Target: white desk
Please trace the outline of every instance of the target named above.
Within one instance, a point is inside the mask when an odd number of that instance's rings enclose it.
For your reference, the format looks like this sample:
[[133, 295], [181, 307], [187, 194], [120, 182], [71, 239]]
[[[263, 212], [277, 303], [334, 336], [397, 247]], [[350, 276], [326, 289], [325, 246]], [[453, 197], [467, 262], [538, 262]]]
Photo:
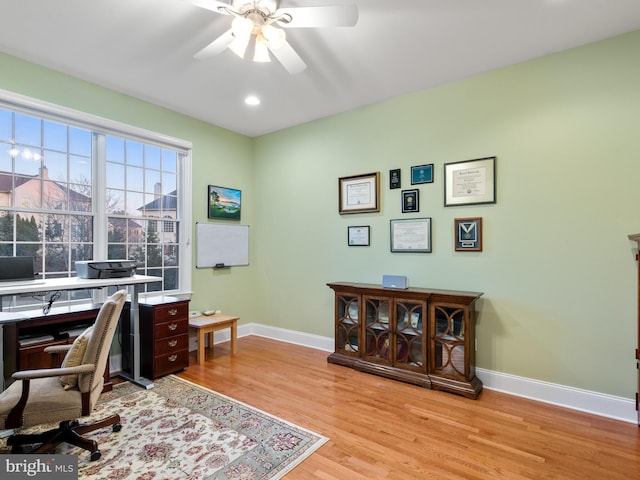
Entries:
[[[163, 281], [161, 277], [135, 275], [131, 277], [104, 279], [85, 279], [77, 277], [65, 278], [58, 278], [46, 280], [42, 283], [28, 285], [0, 287], [0, 297], [38, 292], [47, 292], [65, 290], [77, 290], [94, 289], [111, 286], [128, 287], [130, 296], [130, 328], [131, 346], [130, 357], [131, 361], [130, 372], [123, 374], [127, 379], [147, 388], [153, 388], [153, 383], [149, 380], [140, 376], [140, 348], [139, 325], [139, 313], [138, 298], [141, 284]], [[0, 312], [0, 373], [2, 373], [2, 380], [0, 384], [0, 393], [4, 387], [3, 324], [17, 322], [28, 319], [26, 315], [16, 312]], [[2, 305], [0, 301], [0, 310]]]

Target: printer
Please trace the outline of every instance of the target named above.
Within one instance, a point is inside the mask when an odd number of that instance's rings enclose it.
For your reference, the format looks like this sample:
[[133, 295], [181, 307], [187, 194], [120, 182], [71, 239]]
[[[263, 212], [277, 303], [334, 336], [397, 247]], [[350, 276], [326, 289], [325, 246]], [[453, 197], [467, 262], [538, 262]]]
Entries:
[[133, 260], [109, 260], [103, 261], [90, 260], [86, 261], [76, 261], [76, 271], [78, 277], [88, 279], [98, 279], [121, 278], [131, 277], [135, 274], [137, 267], [137, 262]]

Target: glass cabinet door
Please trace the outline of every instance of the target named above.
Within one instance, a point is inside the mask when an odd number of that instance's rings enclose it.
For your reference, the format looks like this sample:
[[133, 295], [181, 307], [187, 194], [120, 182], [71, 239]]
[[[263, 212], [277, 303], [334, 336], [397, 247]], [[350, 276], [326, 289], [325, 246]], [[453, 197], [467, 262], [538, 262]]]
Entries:
[[359, 349], [360, 340], [359, 337], [359, 297], [355, 296], [348, 296], [342, 295], [336, 297], [337, 307], [336, 336], [336, 349], [344, 353], [358, 354]]
[[386, 298], [376, 298], [363, 296], [365, 316], [366, 320], [364, 337], [366, 346], [365, 357], [369, 360], [379, 363], [390, 364], [392, 358], [389, 323], [390, 323], [390, 299]]
[[426, 321], [426, 302], [420, 302], [403, 300], [397, 299], [395, 305], [396, 331], [396, 340], [394, 364], [399, 367], [406, 368], [418, 371], [426, 371], [426, 353], [425, 330], [427, 328]]
[[468, 362], [466, 361], [465, 338], [465, 309], [458, 307], [439, 305], [433, 305], [434, 319], [433, 352], [435, 357], [432, 367], [432, 373], [457, 378], [465, 379], [467, 376]]

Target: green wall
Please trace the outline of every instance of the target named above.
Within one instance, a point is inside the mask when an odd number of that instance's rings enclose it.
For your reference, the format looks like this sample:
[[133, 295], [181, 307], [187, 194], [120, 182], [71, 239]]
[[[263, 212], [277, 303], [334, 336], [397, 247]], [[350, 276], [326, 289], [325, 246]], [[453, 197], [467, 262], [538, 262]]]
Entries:
[[[637, 180], [640, 176], [640, 129], [637, 118], [640, 102], [640, 31], [438, 87], [254, 139], [250, 139], [106, 89], [0, 54], [0, 88], [9, 90], [193, 142], [193, 221], [206, 221], [206, 185], [212, 183], [243, 189], [242, 223], [251, 225], [251, 265], [223, 271], [193, 269], [193, 309], [214, 307], [240, 314], [243, 320], [325, 336], [333, 336], [333, 298], [326, 282], [343, 280], [379, 283], [383, 274], [407, 275], [412, 286], [484, 291], [478, 322], [478, 367], [629, 398], [635, 393], [636, 275], [633, 246], [626, 235], [639, 232]], [[497, 204], [443, 208], [443, 163], [497, 155]], [[382, 172], [380, 214], [338, 215], [338, 177], [373, 172]], [[427, 216], [433, 218], [433, 254], [389, 253], [389, 219]], [[400, 213], [400, 191], [388, 189], [388, 169], [401, 168], [403, 188], [410, 188], [409, 167], [426, 163], [435, 164], [435, 183], [419, 186], [421, 212], [413, 215]], [[453, 218], [482, 216], [484, 252], [453, 252]], [[371, 247], [347, 247], [347, 225], [371, 225]]]
[[[407, 275], [412, 286], [483, 291], [477, 330], [478, 343], [477, 364], [481, 368], [632, 398], [635, 391], [636, 283], [633, 245], [626, 235], [639, 232], [640, 112], [640, 31], [395, 99], [256, 139], [254, 196], [263, 199], [256, 207], [256, 271], [265, 324], [332, 337], [333, 298], [327, 281], [381, 282], [382, 274]], [[443, 163], [493, 156], [497, 156], [497, 204], [491, 205], [443, 207]], [[380, 171], [382, 208], [379, 214], [338, 215], [338, 177]], [[389, 253], [389, 219], [431, 216], [433, 224], [433, 252], [429, 254]], [[389, 169], [402, 168], [402, 188], [410, 188], [410, 166], [434, 162], [435, 183], [420, 185], [420, 214], [401, 214], [400, 190], [388, 189]], [[484, 252], [453, 252], [453, 218], [483, 217]], [[371, 225], [371, 247], [347, 247], [347, 225]]]

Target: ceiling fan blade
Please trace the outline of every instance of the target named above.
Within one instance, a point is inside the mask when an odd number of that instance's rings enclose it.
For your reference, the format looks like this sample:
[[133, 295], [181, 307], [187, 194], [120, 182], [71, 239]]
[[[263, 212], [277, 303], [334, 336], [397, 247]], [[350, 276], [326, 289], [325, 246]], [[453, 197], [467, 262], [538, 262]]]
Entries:
[[230, 45], [234, 38], [233, 34], [231, 29], [220, 36], [215, 40], [194, 55], [194, 58], [199, 59], [203, 59], [210, 58], [219, 54], [227, 47]]
[[274, 15], [275, 17], [288, 16], [292, 19], [288, 22], [280, 17], [276, 20], [281, 26], [291, 28], [326, 27], [347, 27], [354, 26], [358, 20], [358, 7], [355, 5], [347, 5], [343, 6], [326, 6], [279, 8]]
[[289, 43], [285, 42], [283, 46], [277, 49], [268, 48], [290, 74], [296, 74], [301, 72], [307, 68], [306, 64]]
[[232, 15], [233, 6], [228, 3], [220, 1], [214, 0], [189, 0], [192, 4], [201, 8], [209, 10], [218, 13], [226, 15]]

